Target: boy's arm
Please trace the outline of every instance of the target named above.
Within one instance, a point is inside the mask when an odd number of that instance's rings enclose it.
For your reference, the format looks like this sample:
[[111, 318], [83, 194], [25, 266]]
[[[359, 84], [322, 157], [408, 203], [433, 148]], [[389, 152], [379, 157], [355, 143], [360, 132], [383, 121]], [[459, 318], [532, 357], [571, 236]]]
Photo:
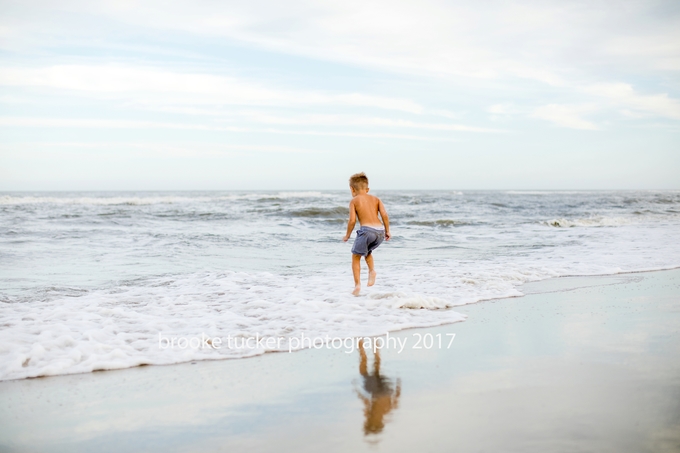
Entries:
[[356, 221], [356, 210], [354, 204], [354, 200], [351, 200], [349, 206], [349, 217], [346, 235], [343, 238], [343, 242], [347, 242], [350, 237], [355, 225]]
[[382, 219], [385, 230], [385, 239], [388, 240], [392, 237], [391, 236], [389, 228], [389, 218], [386, 210], [381, 200], [379, 200], [379, 204], [378, 207], [380, 215]]

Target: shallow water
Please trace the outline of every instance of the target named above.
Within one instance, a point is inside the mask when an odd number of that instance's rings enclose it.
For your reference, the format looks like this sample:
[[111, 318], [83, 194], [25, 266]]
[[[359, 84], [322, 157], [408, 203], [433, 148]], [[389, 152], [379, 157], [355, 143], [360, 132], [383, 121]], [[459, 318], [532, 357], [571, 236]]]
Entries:
[[518, 288], [523, 283], [557, 276], [603, 274], [680, 267], [680, 192], [460, 192], [450, 191], [374, 192], [384, 200], [391, 218], [393, 240], [384, 243], [375, 254], [379, 282], [358, 298], [351, 297], [350, 243], [342, 243], [350, 192], [217, 192], [7, 193], [0, 195], [0, 255], [4, 264], [0, 277], [0, 380], [203, 359], [255, 355], [275, 348], [162, 350], [157, 335], [194, 337], [198, 335], [248, 337], [257, 335], [277, 337], [374, 335], [410, 327], [442, 324], [463, 320], [463, 316], [447, 308], [488, 299], [522, 295]]

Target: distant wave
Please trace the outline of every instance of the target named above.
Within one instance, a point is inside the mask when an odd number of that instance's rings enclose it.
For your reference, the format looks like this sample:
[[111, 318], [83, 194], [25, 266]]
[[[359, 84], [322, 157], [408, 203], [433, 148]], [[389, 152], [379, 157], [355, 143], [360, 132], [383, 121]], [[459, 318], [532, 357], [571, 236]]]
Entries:
[[302, 191], [300, 192], [279, 192], [278, 194], [271, 196], [274, 198], [283, 198], [281, 199], [290, 198], [323, 198], [332, 197], [332, 194], [324, 193], [316, 191]]
[[0, 205], [46, 204], [75, 205], [141, 205], [166, 204], [186, 202], [187, 203], [210, 200], [208, 197], [189, 197], [167, 196], [141, 197], [48, 197], [23, 196], [0, 196]]
[[553, 227], [565, 228], [576, 227], [604, 227], [619, 226], [634, 223], [632, 219], [620, 217], [593, 217], [589, 218], [579, 218], [573, 219], [559, 218], [541, 222], [545, 225]]
[[439, 219], [435, 220], [411, 221], [405, 223], [408, 225], [427, 226], [434, 227], [450, 227], [457, 226], [470, 225], [473, 223], [459, 220], [447, 219]]
[[345, 216], [345, 217], [349, 215], [349, 209], [345, 207], [321, 208], [313, 207], [292, 211], [290, 213], [291, 216], [296, 217], [321, 218], [335, 218], [339, 216]]
[[317, 192], [280, 192], [272, 194], [260, 193], [236, 194], [217, 194], [213, 196], [180, 196], [176, 195], [168, 196], [161, 195], [137, 196], [82, 196], [78, 197], [70, 196], [20, 196], [4, 195], [0, 196], [0, 205], [48, 204], [69, 205], [134, 205], [132, 206], [161, 204], [215, 202], [233, 200], [274, 200], [304, 198], [325, 198], [332, 197], [332, 194]]
[[567, 194], [578, 194], [593, 193], [597, 193], [594, 191], [552, 191], [548, 190], [542, 191], [535, 191], [528, 190], [524, 191], [506, 191], [502, 193], [513, 195], [544, 195]]

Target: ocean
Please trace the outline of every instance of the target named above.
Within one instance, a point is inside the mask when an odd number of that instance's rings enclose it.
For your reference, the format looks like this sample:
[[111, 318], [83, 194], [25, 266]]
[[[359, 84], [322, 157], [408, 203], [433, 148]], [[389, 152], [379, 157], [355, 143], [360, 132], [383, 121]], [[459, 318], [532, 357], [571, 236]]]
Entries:
[[[362, 295], [352, 297], [351, 243], [342, 243], [351, 195], [348, 190], [312, 192], [100, 192], [0, 193], [0, 380], [4, 380], [210, 359], [237, 358], [290, 349], [290, 341], [301, 336], [335, 338], [381, 335], [390, 331], [464, 321], [454, 307], [486, 300], [520, 296], [522, 283], [564, 276], [613, 274], [680, 267], [680, 191], [371, 191], [383, 200], [390, 216], [392, 237], [374, 253], [378, 277], [375, 287], [367, 288], [364, 266]], [[169, 339], [203, 337], [283, 338], [284, 344], [250, 347], [167, 347]]]

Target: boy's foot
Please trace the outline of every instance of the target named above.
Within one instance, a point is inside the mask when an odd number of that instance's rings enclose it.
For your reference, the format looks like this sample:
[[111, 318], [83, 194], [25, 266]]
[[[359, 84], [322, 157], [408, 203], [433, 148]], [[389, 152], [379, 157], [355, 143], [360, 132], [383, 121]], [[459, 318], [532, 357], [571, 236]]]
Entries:
[[361, 288], [360, 284], [359, 286], [358, 284], [352, 292], [352, 293], [354, 296], [358, 296], [360, 292]]
[[368, 283], [367, 286], [373, 286], [375, 283], [376, 275], [377, 275], [375, 270], [370, 270], [372, 271], [369, 271]]

